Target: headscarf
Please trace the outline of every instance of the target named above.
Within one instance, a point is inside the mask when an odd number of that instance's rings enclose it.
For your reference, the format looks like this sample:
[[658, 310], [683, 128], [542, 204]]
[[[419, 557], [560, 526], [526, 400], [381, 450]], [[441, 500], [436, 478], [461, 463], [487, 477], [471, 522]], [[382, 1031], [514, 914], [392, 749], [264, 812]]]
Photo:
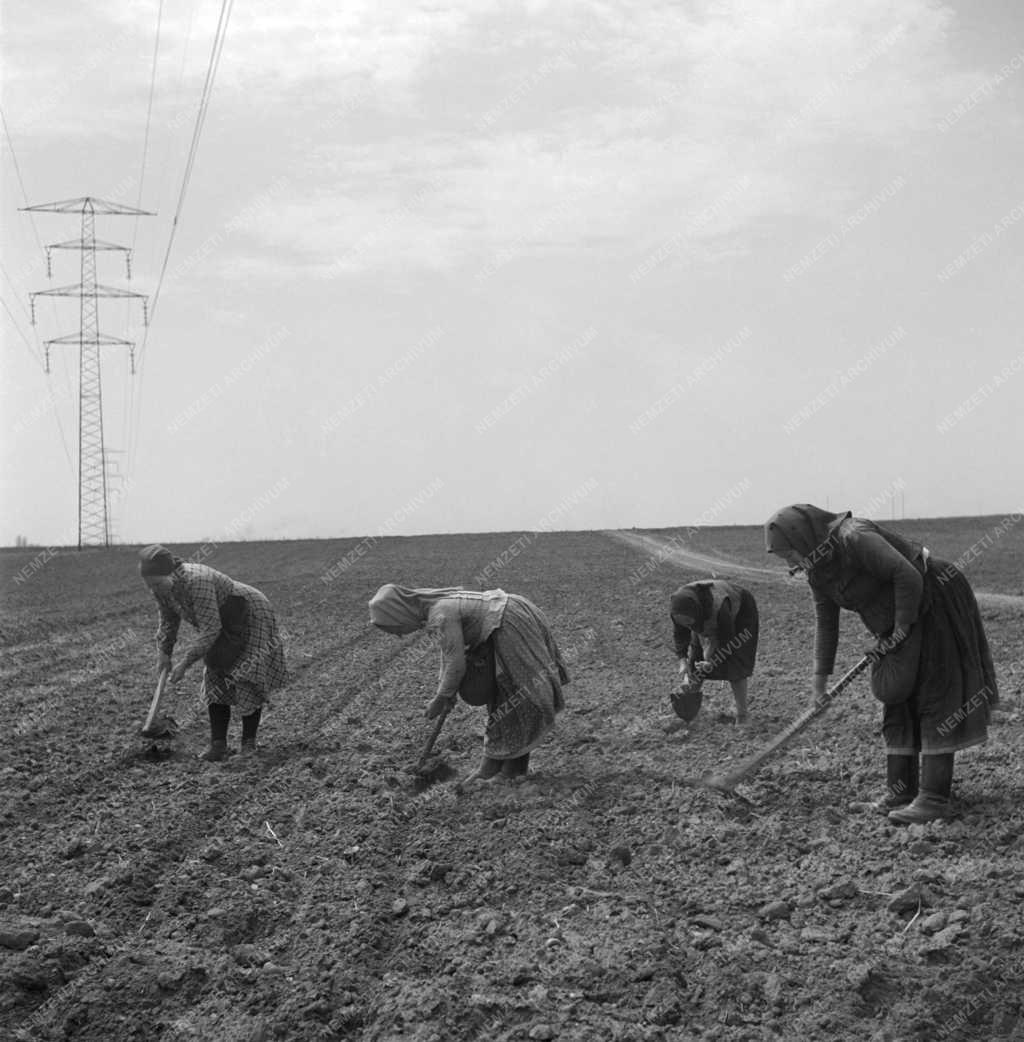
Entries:
[[408, 588], [391, 583], [381, 586], [369, 602], [371, 624], [388, 632], [399, 634], [408, 634], [420, 629], [425, 625], [431, 607], [438, 601], [461, 591], [460, 588]]
[[795, 504], [781, 509], [774, 514], [765, 525], [766, 548], [769, 553], [789, 549], [795, 550], [805, 560], [812, 564], [830, 559], [834, 548], [834, 524], [850, 514], [834, 514], [809, 504]]
[[680, 615], [693, 620], [698, 629], [704, 620], [704, 613], [697, 590], [693, 585], [680, 587], [671, 597], [671, 613], [673, 617]]
[[175, 556], [166, 548], [159, 544], [152, 544], [139, 551], [139, 569], [141, 577], [154, 576], [170, 576], [174, 570], [182, 564], [181, 559]]

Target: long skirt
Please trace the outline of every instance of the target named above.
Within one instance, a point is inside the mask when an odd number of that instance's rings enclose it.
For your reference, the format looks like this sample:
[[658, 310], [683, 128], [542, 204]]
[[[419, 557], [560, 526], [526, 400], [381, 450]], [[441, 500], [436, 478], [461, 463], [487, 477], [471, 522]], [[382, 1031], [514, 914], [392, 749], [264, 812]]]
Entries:
[[244, 618], [236, 628], [222, 613], [222, 636], [238, 642], [241, 650], [236, 661], [227, 669], [206, 667], [203, 679], [202, 695], [206, 703], [236, 706], [243, 715], [249, 715], [266, 704], [269, 693], [283, 686], [288, 676], [283, 643], [272, 606], [264, 594], [255, 588], [235, 582], [235, 593], [245, 598]]
[[908, 696], [894, 703], [886, 702], [882, 727], [887, 755], [946, 754], [986, 742], [990, 708], [998, 703], [998, 693], [992, 657], [974, 593], [966, 577], [954, 565], [932, 558], [925, 576], [922, 614], [904, 645], [881, 659], [872, 672], [872, 684], [875, 695], [885, 702], [886, 691], [910, 691]]
[[562, 688], [570, 679], [547, 621], [540, 609], [524, 597], [509, 594], [500, 627], [493, 632], [497, 680], [497, 695], [490, 705], [485, 732], [484, 755], [494, 759], [508, 759], [522, 756], [536, 747], [554, 726], [556, 714], [564, 708]]
[[759, 617], [755, 599], [745, 588], [741, 593], [740, 605], [736, 618], [734, 636], [722, 645], [710, 661], [715, 668], [712, 672], [704, 674], [705, 679], [733, 681], [749, 678], [753, 674], [755, 666], [759, 632]]

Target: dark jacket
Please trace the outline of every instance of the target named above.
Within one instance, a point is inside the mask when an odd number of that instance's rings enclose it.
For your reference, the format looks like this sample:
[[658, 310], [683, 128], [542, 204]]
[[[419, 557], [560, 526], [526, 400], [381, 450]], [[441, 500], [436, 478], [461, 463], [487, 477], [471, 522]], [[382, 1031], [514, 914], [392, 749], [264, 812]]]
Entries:
[[688, 593], [700, 607], [700, 614], [693, 631], [673, 620], [673, 636], [676, 653], [679, 658], [686, 658], [692, 646], [694, 659], [701, 658], [702, 636], [707, 639], [703, 657], [711, 659], [719, 647], [726, 645], [735, 637], [736, 619], [741, 605], [742, 589], [732, 583], [722, 580], [705, 580], [689, 584], [677, 591], [673, 598], [674, 602], [681, 595]]
[[926, 562], [924, 547], [866, 520], [846, 514], [830, 526], [832, 551], [826, 561], [813, 567], [808, 575], [816, 610], [815, 669], [820, 675], [833, 672], [838, 639], [840, 608], [855, 611], [871, 633], [880, 638], [891, 634], [895, 626], [908, 631], [921, 614]]

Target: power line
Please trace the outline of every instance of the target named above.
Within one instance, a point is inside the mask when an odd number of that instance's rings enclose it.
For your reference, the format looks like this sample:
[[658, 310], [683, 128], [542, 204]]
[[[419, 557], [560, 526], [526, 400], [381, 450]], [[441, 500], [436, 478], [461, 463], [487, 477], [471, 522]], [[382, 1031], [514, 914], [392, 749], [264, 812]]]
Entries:
[[[26, 207], [30, 204], [17, 155], [3, 109], [0, 106], [0, 119], [23, 198]], [[57, 425], [63, 449], [70, 466], [75, 470], [63, 425], [56, 407], [50, 382], [48, 379], [45, 384], [49, 398], [54, 407], [53, 412]], [[43, 248], [33, 214], [29, 212], [30, 222], [37, 246], [42, 252]], [[17, 289], [5, 269], [3, 273], [14, 290], [17, 300]], [[39, 356], [34, 353], [37, 361], [41, 361], [42, 347], [36, 334], [37, 345], [39, 349]], [[70, 380], [65, 367], [64, 372], [65, 384], [70, 391]], [[55, 316], [57, 307], [51, 302]]]
[[[153, 294], [150, 312], [151, 322], [155, 315], [158, 301], [167, 269], [185, 199], [191, 179], [213, 87], [220, 61], [234, 0], [222, 0], [219, 18], [215, 33], [206, 75], [200, 97], [194, 128], [166, 249], [156, 287]], [[146, 326], [139, 352], [139, 386], [135, 398], [134, 418], [132, 422], [133, 438], [128, 457], [128, 483], [130, 487], [141, 426], [142, 394], [141, 371], [145, 362], [150, 326]]]
[[[157, 305], [182, 210], [192, 175], [202, 132], [204, 127], [213, 85], [223, 49], [227, 26], [234, 0], [223, 0], [206, 76], [199, 103], [196, 121], [183, 176], [177, 204], [172, 221], [171, 231], [156, 288], [152, 299], [151, 316], [155, 317]], [[146, 345], [145, 335], [140, 352], [140, 359], [144, 356]]]
[[[136, 207], [141, 209], [146, 174], [153, 107], [161, 35], [163, 0], [159, 0], [146, 117]], [[132, 433], [131, 429], [135, 392], [135, 381], [131, 379], [122, 419], [122, 444], [130, 446]], [[140, 219], [136, 217], [133, 228], [132, 253], [136, 247]], [[128, 316], [125, 315], [125, 326], [127, 335]]]
[[[25, 205], [28, 206], [29, 201], [17, 156], [2, 107], [0, 107], [0, 121], [2, 121], [4, 133], [7, 140], [8, 145]], [[42, 250], [43, 248], [34, 219], [30, 214], [30, 219], [38, 248]]]
[[[60, 436], [64, 453], [73, 474], [74, 472], [74, 463], [71, 455], [66, 436], [49, 381], [46, 381], [45, 386], [47, 394], [50, 400]], [[21, 328], [6, 301], [0, 298], [2, 304], [16, 330], [31, 352], [34, 360], [38, 363], [45, 373], [45, 366], [35, 353], [32, 343]]]
[[[163, 0], [159, 1], [156, 30], [151, 72], [151, 76], [139, 180], [136, 207], [141, 209], [146, 171], [155, 87], [161, 31]], [[140, 218], [136, 217], [133, 232], [132, 248], [133, 253], [136, 245]]]
[[45, 366], [41, 359], [39, 358], [31, 341], [21, 328], [15, 316], [6, 302], [7, 301], [0, 298], [0, 302], [10, 318], [12, 324], [27, 347], [32, 355], [33, 359], [45, 373]]
[[[33, 359], [45, 373], [45, 365], [38, 351], [36, 346], [22, 330], [18, 324], [16, 317], [4, 300], [4, 307], [7, 311], [13, 324], [32, 355]], [[15, 299], [20, 300], [17, 288], [4, 266], [0, 262], [0, 271], [14, 292]], [[27, 306], [21, 301], [22, 307], [26, 314], [29, 314]]]

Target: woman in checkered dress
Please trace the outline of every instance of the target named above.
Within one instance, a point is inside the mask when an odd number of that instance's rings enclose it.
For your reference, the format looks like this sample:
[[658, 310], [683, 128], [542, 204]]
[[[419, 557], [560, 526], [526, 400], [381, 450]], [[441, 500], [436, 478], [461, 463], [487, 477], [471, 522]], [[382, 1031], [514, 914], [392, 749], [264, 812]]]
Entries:
[[482, 762], [473, 776], [475, 780], [513, 779], [527, 775], [530, 755], [555, 725], [555, 716], [564, 706], [563, 687], [570, 679], [557, 644], [543, 612], [527, 598], [497, 589], [481, 592], [452, 588], [410, 588], [386, 583], [369, 602], [371, 623], [387, 632], [402, 636], [422, 629], [439, 641], [441, 656], [437, 695], [425, 710], [428, 718], [436, 717], [460, 695], [467, 701], [467, 664], [480, 657], [488, 676], [480, 681], [482, 697], [469, 703], [488, 707]]
[[[202, 564], [183, 562], [161, 545], [151, 545], [140, 552], [140, 574], [153, 593], [159, 609], [160, 622], [157, 634], [158, 669], [170, 669], [169, 682], [179, 682], [189, 668], [202, 659], [205, 666], [201, 694], [208, 708], [212, 740], [204, 759], [220, 762], [227, 754], [227, 733], [232, 705], [237, 708], [242, 718], [242, 753], [255, 753], [257, 728], [268, 693], [284, 685], [287, 673], [283, 646], [274, 612], [267, 598], [258, 590]], [[181, 655], [177, 665], [171, 668], [171, 660], [182, 618], [198, 631]]]

